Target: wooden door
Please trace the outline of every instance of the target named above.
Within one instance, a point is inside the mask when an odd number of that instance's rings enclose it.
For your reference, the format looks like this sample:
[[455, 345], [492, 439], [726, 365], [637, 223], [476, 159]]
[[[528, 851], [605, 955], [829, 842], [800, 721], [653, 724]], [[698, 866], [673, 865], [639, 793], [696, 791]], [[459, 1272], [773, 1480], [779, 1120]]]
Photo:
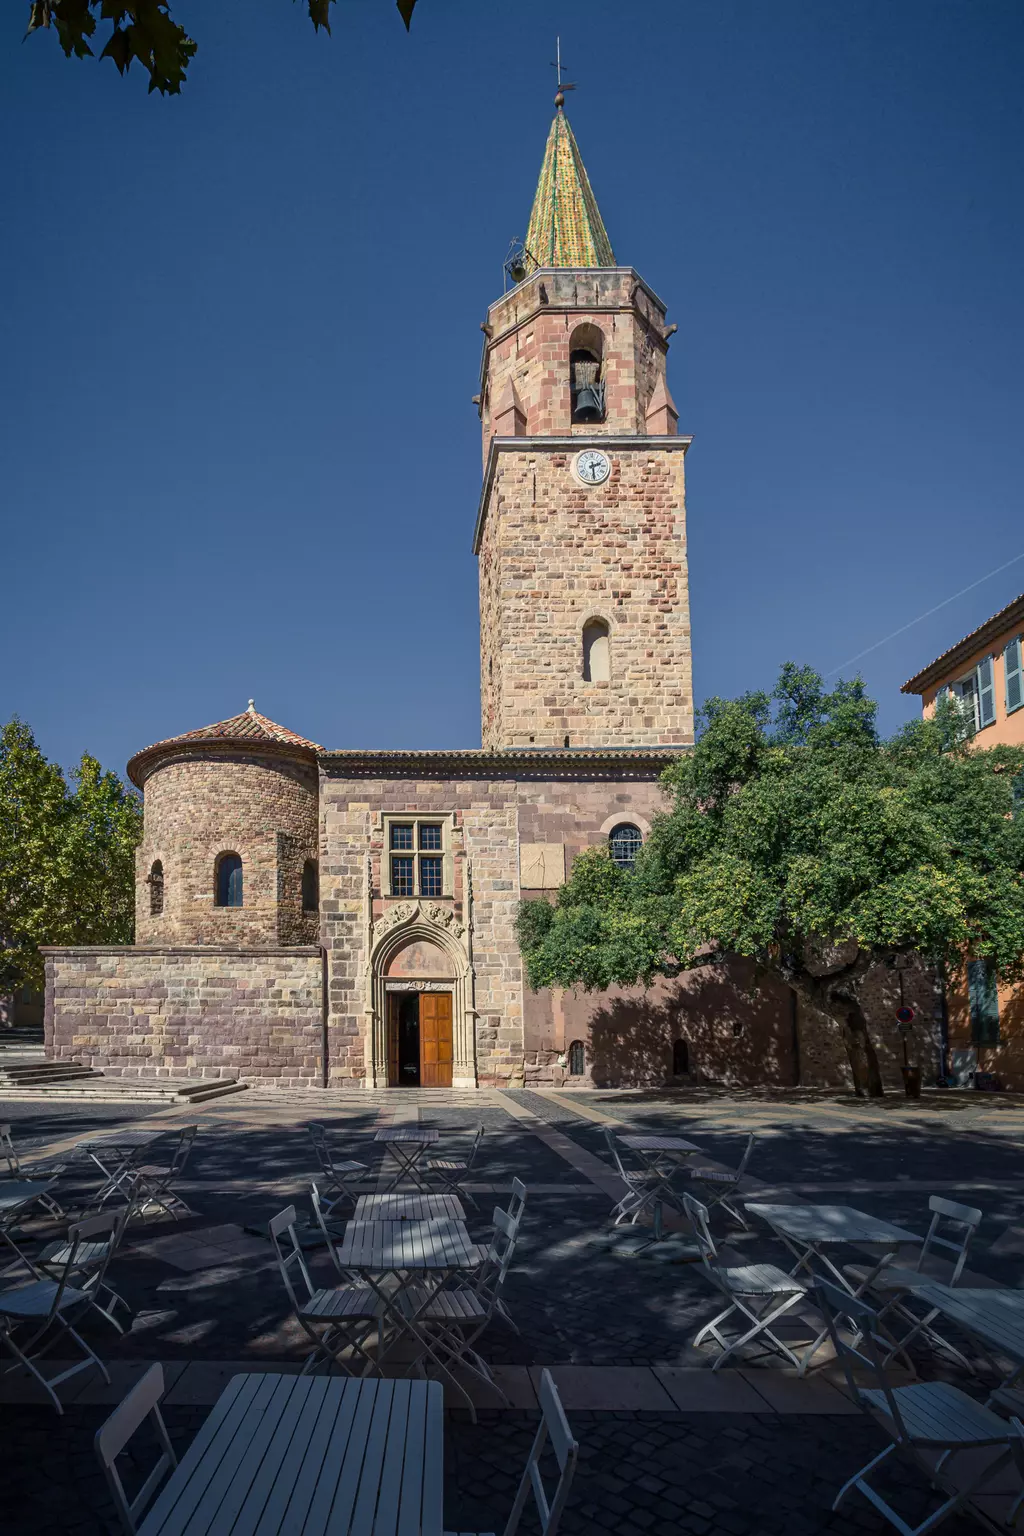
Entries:
[[419, 997], [420, 1019], [420, 1085], [426, 1087], [450, 1087], [452, 1083], [453, 1057], [453, 1024], [452, 993], [424, 992]]

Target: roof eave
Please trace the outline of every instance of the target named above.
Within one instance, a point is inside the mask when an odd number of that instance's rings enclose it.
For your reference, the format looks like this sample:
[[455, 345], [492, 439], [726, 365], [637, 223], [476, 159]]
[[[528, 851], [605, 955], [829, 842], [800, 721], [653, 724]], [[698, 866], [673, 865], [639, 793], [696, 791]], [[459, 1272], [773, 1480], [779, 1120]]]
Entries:
[[945, 652], [923, 668], [901, 686], [901, 693], [912, 695], [921, 695], [932, 685], [1016, 622], [1024, 622], [1024, 594], [1022, 594]]

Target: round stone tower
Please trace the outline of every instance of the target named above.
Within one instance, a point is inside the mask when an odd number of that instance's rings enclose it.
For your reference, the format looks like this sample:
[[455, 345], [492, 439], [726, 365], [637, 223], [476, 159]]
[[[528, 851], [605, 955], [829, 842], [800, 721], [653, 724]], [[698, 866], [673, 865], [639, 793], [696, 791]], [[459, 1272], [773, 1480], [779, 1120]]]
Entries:
[[251, 700], [248, 709], [235, 717], [152, 745], [136, 754], [127, 765], [128, 776], [144, 793], [144, 832], [136, 863], [136, 945], [162, 947], [199, 945], [272, 947], [316, 943], [319, 937], [318, 858], [318, 746], [257, 713]]

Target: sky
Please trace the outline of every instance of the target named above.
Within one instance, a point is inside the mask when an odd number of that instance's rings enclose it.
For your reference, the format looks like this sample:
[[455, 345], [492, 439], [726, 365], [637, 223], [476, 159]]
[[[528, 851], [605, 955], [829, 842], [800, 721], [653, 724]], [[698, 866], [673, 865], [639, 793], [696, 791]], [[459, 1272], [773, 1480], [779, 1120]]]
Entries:
[[[180, 97], [150, 96], [137, 69], [122, 80], [109, 62], [67, 60], [45, 32], [21, 42], [28, 0], [0, 16], [0, 720], [20, 714], [48, 756], [68, 766], [87, 749], [116, 771], [143, 745], [236, 713], [248, 704], [328, 747], [471, 747], [479, 744], [477, 589], [471, 541], [481, 475], [476, 393], [485, 308], [499, 295], [508, 241], [524, 232], [552, 112], [555, 33], [576, 89], [567, 106], [619, 263], [634, 266], [669, 306], [671, 387], [685, 433], [695, 698], [770, 686], [786, 659], [831, 671], [1024, 550], [1021, 504], [1024, 137], [1024, 6], [1013, 0], [602, 0], [420, 0], [408, 36], [390, 0], [340, 0], [329, 39], [289, 0], [173, 1], [200, 47]], [[862, 674], [889, 732], [917, 711], [899, 684], [1024, 589], [1024, 557], [844, 670]]]

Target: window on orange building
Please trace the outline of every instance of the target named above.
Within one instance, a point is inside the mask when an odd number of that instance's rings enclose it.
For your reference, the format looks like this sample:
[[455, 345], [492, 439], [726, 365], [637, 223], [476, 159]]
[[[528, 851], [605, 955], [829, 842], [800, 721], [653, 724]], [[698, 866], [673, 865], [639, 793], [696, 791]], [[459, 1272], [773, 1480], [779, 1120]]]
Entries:
[[1010, 641], [1004, 649], [1005, 691], [1005, 704], [1007, 715], [1024, 705], [1024, 678], [1022, 678], [1021, 651], [1021, 638], [1017, 637]]
[[995, 965], [990, 958], [969, 960], [967, 968], [972, 1042], [977, 1045], [998, 1045], [1000, 1040], [998, 992]]

